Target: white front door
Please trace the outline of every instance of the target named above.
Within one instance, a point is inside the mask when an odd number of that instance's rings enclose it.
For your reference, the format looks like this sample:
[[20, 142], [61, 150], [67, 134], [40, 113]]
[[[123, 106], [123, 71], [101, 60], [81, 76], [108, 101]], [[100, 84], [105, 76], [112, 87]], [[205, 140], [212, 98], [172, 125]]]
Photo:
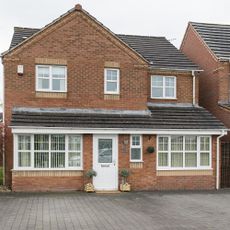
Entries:
[[93, 169], [97, 172], [97, 176], [93, 178], [93, 183], [96, 190], [118, 190], [118, 140], [117, 135], [94, 135], [93, 138]]

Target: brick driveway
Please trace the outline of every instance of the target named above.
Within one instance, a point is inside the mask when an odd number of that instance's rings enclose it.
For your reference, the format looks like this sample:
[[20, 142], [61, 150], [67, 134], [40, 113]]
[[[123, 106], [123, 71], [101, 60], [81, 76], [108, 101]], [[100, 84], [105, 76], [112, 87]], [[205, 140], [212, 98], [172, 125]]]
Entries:
[[230, 229], [230, 190], [223, 190], [218, 192], [148, 192], [112, 194], [108, 195], [100, 194], [87, 194], [79, 192], [73, 193], [4, 193], [0, 194], [0, 230], [11, 229], [75, 229], [79, 230], [84, 229], [107, 229], [111, 230], [116, 229], [137, 230], [152, 229], [167, 229], [171, 230], [188, 229]]

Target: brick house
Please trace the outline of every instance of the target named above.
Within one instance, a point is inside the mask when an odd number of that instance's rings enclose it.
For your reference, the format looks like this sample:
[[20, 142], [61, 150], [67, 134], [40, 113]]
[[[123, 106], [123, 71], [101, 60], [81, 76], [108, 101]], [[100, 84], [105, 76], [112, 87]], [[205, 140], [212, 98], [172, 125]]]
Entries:
[[[230, 67], [229, 63], [230, 57], [230, 25], [200, 23], [190, 22], [188, 26], [181, 45], [181, 51], [187, 55], [193, 62], [198, 64], [203, 70], [199, 75], [199, 101], [200, 105], [206, 108], [220, 120], [221, 120], [228, 129], [230, 128], [230, 83], [229, 79]], [[230, 187], [230, 132], [227, 133], [229, 134], [222, 138], [222, 174], [221, 183], [223, 187]]]
[[[115, 34], [99, 22], [77, 4], [73, 9], [41, 29], [15, 28], [10, 48], [3, 55], [5, 86], [4, 116], [6, 141], [5, 149], [6, 165], [6, 182], [15, 191], [82, 190], [86, 181], [83, 173], [92, 168], [98, 173], [92, 182], [97, 190], [117, 190], [121, 179], [118, 172], [124, 167], [131, 171], [128, 180], [134, 190], [193, 189], [213, 189], [219, 187], [219, 144], [219, 138], [226, 134], [225, 126], [205, 109], [198, 106], [198, 81], [195, 74], [200, 69], [163, 37], [155, 37], [124, 35]], [[147, 153], [147, 147], [155, 147], [154, 153]]]

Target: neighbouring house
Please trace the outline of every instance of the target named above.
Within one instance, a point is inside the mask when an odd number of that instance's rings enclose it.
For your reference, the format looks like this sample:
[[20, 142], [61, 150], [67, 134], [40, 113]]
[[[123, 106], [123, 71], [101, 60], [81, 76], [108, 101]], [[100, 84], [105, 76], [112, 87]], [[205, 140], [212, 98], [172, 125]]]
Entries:
[[[181, 51], [187, 55], [193, 62], [198, 64], [203, 70], [199, 75], [199, 101], [200, 105], [206, 108], [220, 120], [221, 120], [228, 129], [230, 128], [230, 62], [230, 25], [190, 22], [188, 26], [181, 45]], [[222, 138], [222, 151], [221, 184], [222, 187], [230, 187], [230, 132], [227, 133], [229, 134]]]
[[[78, 190], [82, 190], [86, 181], [85, 172], [93, 168], [98, 174], [92, 179], [96, 190], [117, 190], [121, 180], [119, 172], [123, 167], [131, 171], [128, 180], [134, 190], [199, 189], [212, 189], [219, 188], [219, 138], [226, 134], [226, 127], [204, 108], [198, 106], [198, 80], [195, 74], [201, 70], [164, 37], [155, 37], [115, 34], [98, 21], [77, 4], [73, 9], [41, 29], [22, 28], [16, 27], [9, 50], [2, 54], [5, 76], [4, 117], [6, 141], [5, 145], [6, 171], [6, 182], [15, 191]], [[148, 153], [149, 147], [154, 147], [154, 153]]]

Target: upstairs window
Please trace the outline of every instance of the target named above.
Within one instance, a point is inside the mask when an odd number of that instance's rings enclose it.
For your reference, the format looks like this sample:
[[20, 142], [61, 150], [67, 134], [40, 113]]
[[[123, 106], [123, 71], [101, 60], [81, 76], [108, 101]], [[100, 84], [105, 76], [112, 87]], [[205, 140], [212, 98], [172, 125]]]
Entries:
[[66, 92], [67, 90], [67, 70], [66, 66], [55, 66], [41, 65], [37, 65], [36, 68], [36, 91], [55, 92]]
[[151, 98], [158, 99], [176, 99], [176, 77], [174, 76], [152, 76], [151, 79]]
[[120, 88], [120, 73], [119, 69], [115, 69], [107, 68], [104, 71], [104, 93], [107, 94], [119, 94]]

